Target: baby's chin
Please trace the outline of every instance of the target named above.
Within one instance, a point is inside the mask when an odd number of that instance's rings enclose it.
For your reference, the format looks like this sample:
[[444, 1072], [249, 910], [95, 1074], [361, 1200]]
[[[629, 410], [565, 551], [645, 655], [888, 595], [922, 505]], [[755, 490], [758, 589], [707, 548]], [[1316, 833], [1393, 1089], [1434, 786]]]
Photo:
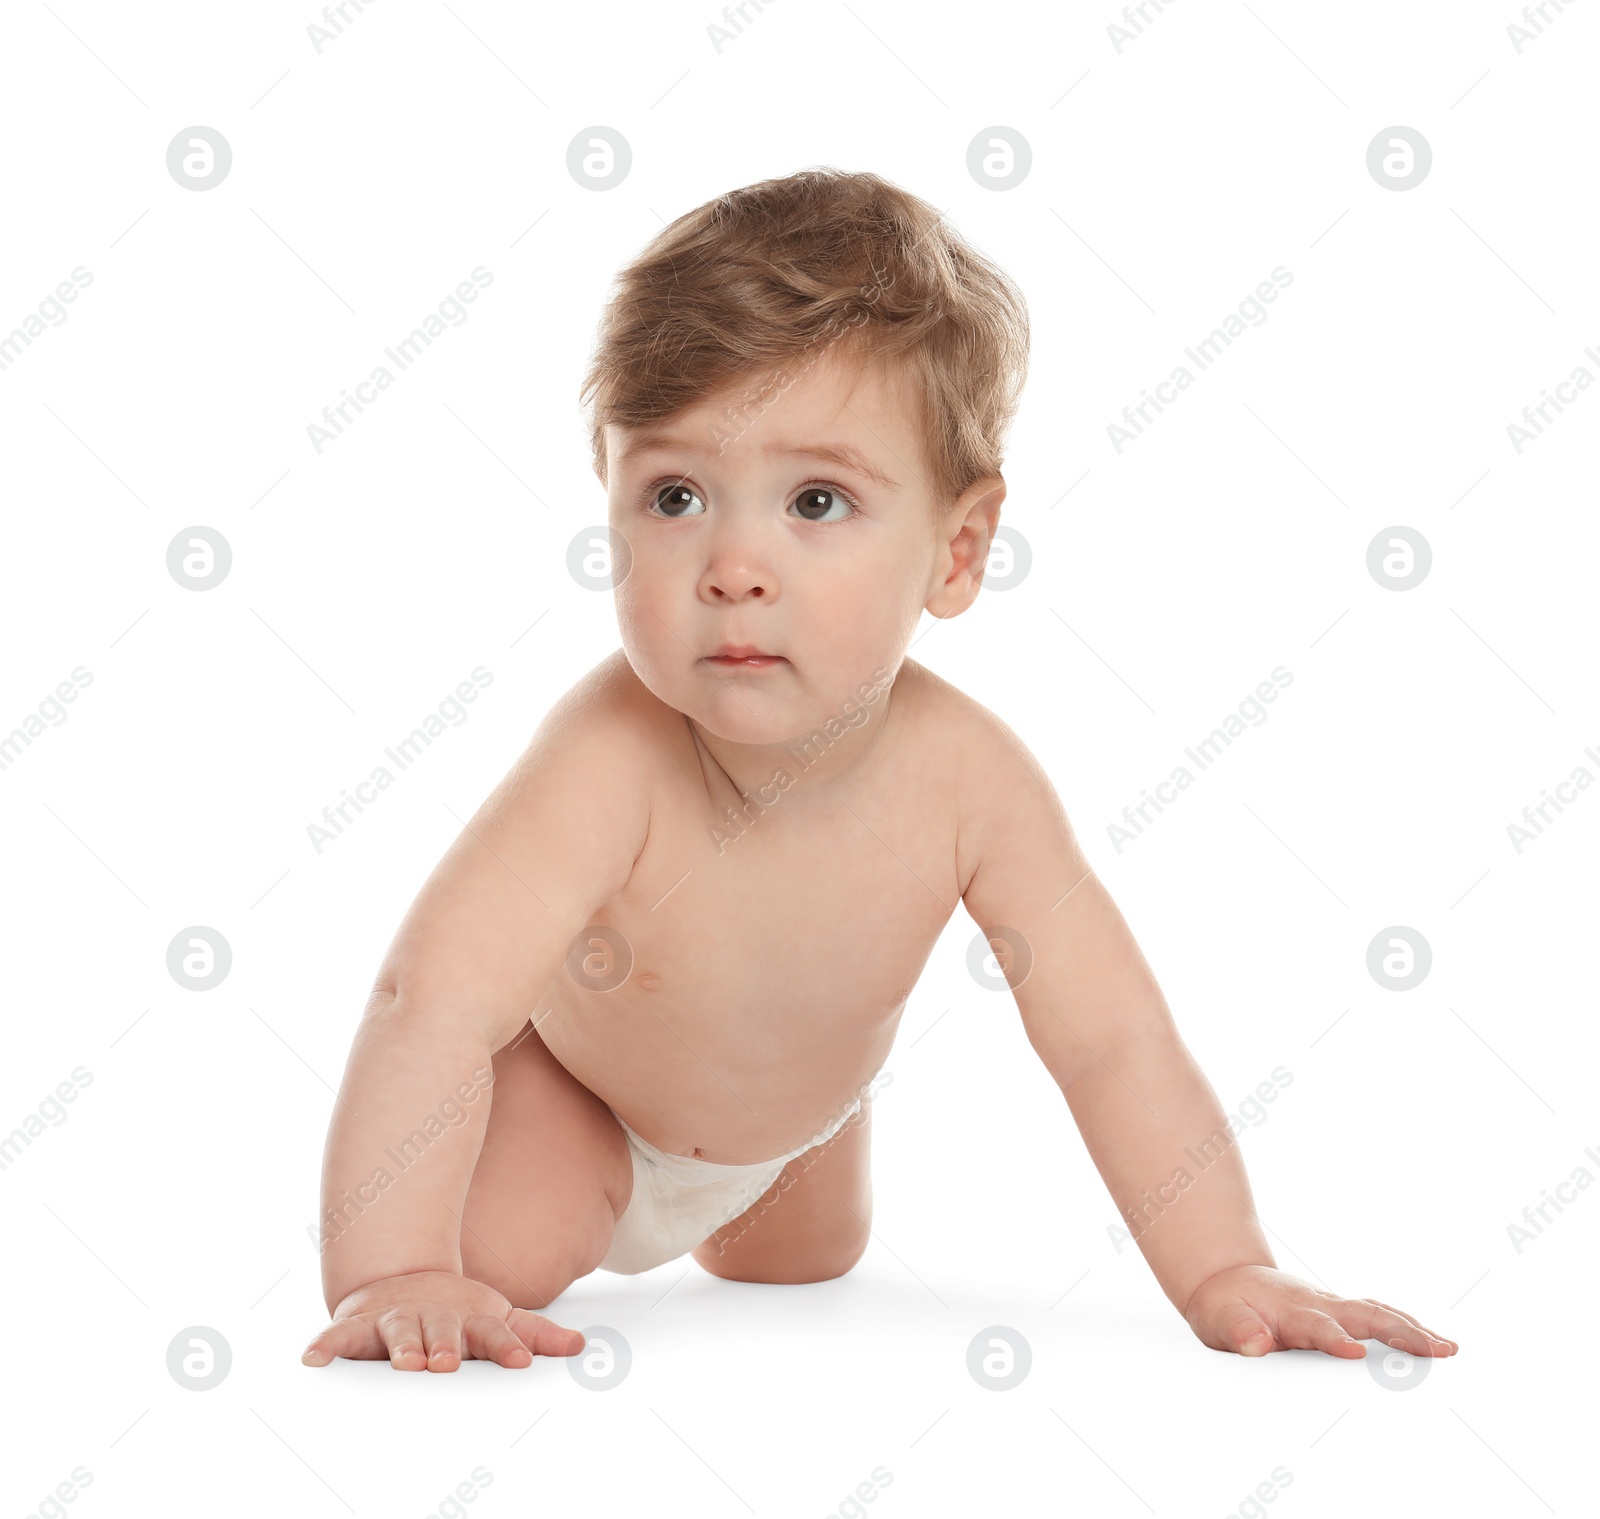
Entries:
[[753, 673], [717, 670], [703, 661], [664, 661], [641, 656], [646, 652], [636, 647], [626, 649], [629, 661], [642, 684], [663, 704], [693, 720], [704, 731], [727, 742], [751, 745], [782, 745], [793, 733], [810, 731], [806, 721], [809, 699], [800, 689], [793, 666], [788, 663]]
[[826, 747], [828, 739], [817, 739], [820, 731], [835, 741], [861, 725], [862, 712], [852, 720], [841, 720], [839, 713], [798, 681], [791, 670], [773, 670], [755, 678], [713, 677], [709, 690], [703, 678], [678, 694], [682, 699], [672, 702], [705, 732], [727, 743], [756, 747], [780, 747], [797, 751], [820, 742]]
[[750, 677], [714, 673], [699, 669], [674, 704], [705, 731], [726, 742], [754, 746], [781, 745], [809, 733], [816, 724], [810, 720], [813, 702], [796, 684], [793, 670], [781, 667]]

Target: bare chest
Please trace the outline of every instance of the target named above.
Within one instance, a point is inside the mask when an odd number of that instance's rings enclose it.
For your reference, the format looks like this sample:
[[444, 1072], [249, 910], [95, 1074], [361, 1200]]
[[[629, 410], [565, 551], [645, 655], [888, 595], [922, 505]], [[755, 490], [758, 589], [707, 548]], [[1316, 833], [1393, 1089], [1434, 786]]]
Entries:
[[653, 809], [649, 838], [626, 887], [607, 903], [541, 1001], [540, 1032], [562, 1063], [646, 1137], [674, 1152], [702, 1151], [708, 1158], [753, 1160], [785, 1150], [807, 1133], [812, 1114], [837, 1106], [838, 1094], [872, 1078], [887, 1056], [902, 1009], [958, 899], [955, 816], [937, 774], [900, 772], [892, 766], [822, 799], [776, 783], [741, 796], [725, 781], [720, 790], [697, 770], [670, 777]]

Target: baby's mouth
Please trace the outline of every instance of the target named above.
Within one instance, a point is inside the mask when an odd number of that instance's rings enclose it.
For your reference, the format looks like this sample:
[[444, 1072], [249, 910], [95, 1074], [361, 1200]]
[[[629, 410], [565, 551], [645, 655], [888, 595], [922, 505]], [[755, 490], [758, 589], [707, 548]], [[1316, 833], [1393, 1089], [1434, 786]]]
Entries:
[[783, 657], [752, 645], [728, 642], [722, 645], [711, 654], [705, 657], [705, 662], [714, 668], [727, 670], [768, 668], [786, 662]]
[[751, 654], [729, 655], [719, 654], [706, 657], [705, 662], [715, 668], [724, 670], [763, 669], [773, 667], [788, 662], [781, 656], [766, 654]]

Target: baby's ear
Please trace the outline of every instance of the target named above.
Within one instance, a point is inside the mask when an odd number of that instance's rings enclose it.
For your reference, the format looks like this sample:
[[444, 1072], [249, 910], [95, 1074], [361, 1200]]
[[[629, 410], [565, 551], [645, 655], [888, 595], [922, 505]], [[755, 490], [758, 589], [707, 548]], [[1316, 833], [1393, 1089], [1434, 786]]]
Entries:
[[999, 521], [1003, 502], [1007, 492], [1007, 482], [998, 473], [974, 482], [952, 505], [952, 512], [947, 521], [953, 516], [965, 523], [983, 522], [991, 533]]

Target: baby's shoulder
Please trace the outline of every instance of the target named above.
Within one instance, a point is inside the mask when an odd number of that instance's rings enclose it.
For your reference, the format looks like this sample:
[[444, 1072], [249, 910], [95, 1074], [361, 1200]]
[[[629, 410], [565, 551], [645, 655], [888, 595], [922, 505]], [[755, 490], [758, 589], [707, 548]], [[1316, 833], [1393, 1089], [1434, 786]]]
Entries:
[[629, 790], [646, 788], [658, 756], [682, 741], [682, 717], [659, 700], [641, 681], [620, 647], [584, 674], [549, 706], [523, 757], [525, 765], [586, 772], [594, 782]]
[[963, 900], [984, 858], [1016, 859], [1049, 836], [1053, 820], [1071, 833], [1061, 802], [1043, 765], [1014, 730], [1001, 717], [958, 688], [917, 665], [910, 688], [916, 696], [910, 704], [913, 744], [923, 752], [939, 754], [945, 764], [955, 826], [957, 875]]
[[1002, 718], [967, 693], [909, 658], [903, 662], [901, 677], [908, 675], [908, 725], [921, 752], [938, 752], [960, 780], [980, 779], [986, 781], [1017, 778], [1021, 774], [1043, 774], [1027, 745]]

